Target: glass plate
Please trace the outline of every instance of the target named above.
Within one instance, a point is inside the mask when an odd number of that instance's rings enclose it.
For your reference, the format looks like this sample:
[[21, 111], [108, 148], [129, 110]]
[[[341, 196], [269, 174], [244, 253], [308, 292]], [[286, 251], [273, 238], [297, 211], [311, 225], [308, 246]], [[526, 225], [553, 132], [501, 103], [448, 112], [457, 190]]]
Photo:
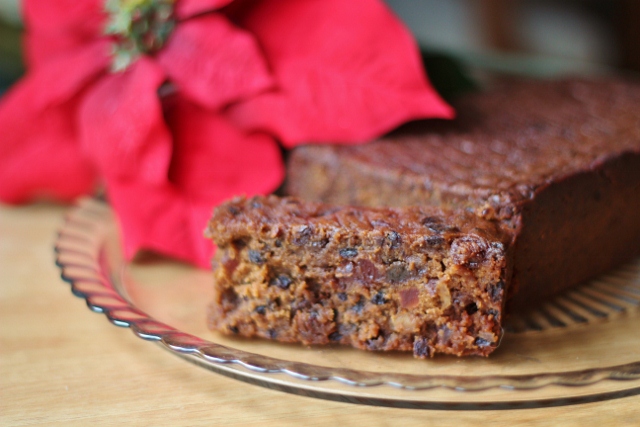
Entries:
[[164, 349], [191, 362], [228, 376], [260, 386], [302, 395], [355, 403], [414, 408], [455, 409], [505, 409], [563, 405], [617, 398], [640, 393], [640, 260], [558, 297], [534, 312], [510, 318], [501, 346], [488, 358], [438, 356], [429, 360], [414, 359], [411, 354], [368, 352], [340, 346], [314, 347], [228, 337], [208, 330], [206, 326], [207, 305], [212, 299], [212, 274], [164, 259], [144, 259], [132, 264], [124, 262], [120, 249], [118, 230], [110, 208], [102, 202], [86, 198], [68, 214], [55, 246], [62, 278], [70, 283], [74, 294], [84, 299], [92, 310], [104, 314], [116, 325], [130, 328], [141, 338], [156, 342]]

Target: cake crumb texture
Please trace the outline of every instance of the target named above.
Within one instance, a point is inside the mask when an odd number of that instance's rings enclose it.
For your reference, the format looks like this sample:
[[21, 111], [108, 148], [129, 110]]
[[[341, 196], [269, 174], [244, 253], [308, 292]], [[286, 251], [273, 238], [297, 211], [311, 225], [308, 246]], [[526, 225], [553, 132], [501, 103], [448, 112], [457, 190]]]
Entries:
[[509, 273], [508, 268], [510, 236], [494, 224], [467, 212], [444, 212], [434, 207], [384, 208], [338, 207], [273, 196], [247, 199], [237, 198], [217, 208], [206, 233], [219, 246], [214, 260], [215, 294], [209, 317], [210, 327], [224, 333], [308, 344], [339, 343], [370, 350], [411, 350], [416, 357], [424, 358], [443, 353], [458, 355], [487, 355], [495, 349], [502, 335], [501, 322]]

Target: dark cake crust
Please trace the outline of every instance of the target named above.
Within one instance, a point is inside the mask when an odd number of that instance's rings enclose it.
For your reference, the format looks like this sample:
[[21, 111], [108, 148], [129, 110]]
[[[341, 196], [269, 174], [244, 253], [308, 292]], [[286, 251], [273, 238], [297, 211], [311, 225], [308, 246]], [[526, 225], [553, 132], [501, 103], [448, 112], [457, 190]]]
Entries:
[[393, 209], [337, 207], [272, 196], [249, 199], [238, 198], [217, 208], [206, 232], [218, 247], [215, 259], [215, 298], [211, 308], [210, 323], [212, 328], [228, 333], [310, 344], [340, 343], [371, 350], [408, 350], [423, 358], [439, 353], [461, 355], [488, 355], [498, 345], [502, 332], [500, 324], [505, 298], [505, 284], [509, 275], [509, 236], [494, 224], [467, 212], [446, 212], [430, 207]]
[[308, 200], [340, 205], [381, 206], [434, 205], [446, 209], [467, 209], [488, 220], [499, 222], [513, 236], [514, 268], [509, 304], [515, 308], [525, 307], [588, 278], [612, 268], [640, 253], [640, 117], [640, 85], [610, 80], [591, 81], [574, 79], [558, 81], [504, 81], [489, 92], [468, 96], [455, 105], [460, 116], [453, 122], [434, 121], [410, 126], [391, 136], [365, 146], [306, 146], [295, 149], [289, 162], [287, 193]]

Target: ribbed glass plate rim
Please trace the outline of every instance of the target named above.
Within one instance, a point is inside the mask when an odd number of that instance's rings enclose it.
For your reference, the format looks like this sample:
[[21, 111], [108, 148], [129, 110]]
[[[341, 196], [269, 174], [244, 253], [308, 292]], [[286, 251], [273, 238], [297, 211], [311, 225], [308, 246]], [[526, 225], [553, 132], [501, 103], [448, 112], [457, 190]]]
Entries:
[[[111, 210], [107, 204], [96, 199], [82, 199], [67, 214], [57, 236], [54, 247], [56, 264], [60, 269], [61, 279], [70, 284], [73, 294], [85, 300], [87, 305], [92, 311], [104, 314], [113, 325], [131, 329], [137, 336], [145, 340], [154, 341], [167, 350], [188, 360], [198, 359], [196, 363], [241, 380], [255, 383], [255, 379], [243, 378], [246, 372], [265, 374], [281, 373], [296, 379], [312, 382], [323, 381], [334, 381], [356, 387], [369, 387], [386, 385], [406, 390], [423, 390], [441, 387], [461, 392], [475, 392], [495, 388], [517, 391], [538, 389], [549, 386], [589, 386], [605, 380], [627, 381], [640, 379], [640, 361], [626, 364], [563, 372], [514, 375], [465, 376], [449, 375], [420, 375], [358, 371], [353, 369], [328, 367], [278, 359], [224, 346], [178, 330], [153, 318], [128, 301], [111, 276], [105, 255], [103, 244], [105, 239], [99, 232], [100, 227], [113, 221]], [[640, 385], [616, 392], [603, 393], [600, 400], [640, 393]], [[546, 400], [546, 404], [567, 404], [580, 402], [579, 398], [575, 401], [554, 398]], [[240, 369], [229, 372], [232, 365]], [[288, 387], [280, 387], [286, 392]]]

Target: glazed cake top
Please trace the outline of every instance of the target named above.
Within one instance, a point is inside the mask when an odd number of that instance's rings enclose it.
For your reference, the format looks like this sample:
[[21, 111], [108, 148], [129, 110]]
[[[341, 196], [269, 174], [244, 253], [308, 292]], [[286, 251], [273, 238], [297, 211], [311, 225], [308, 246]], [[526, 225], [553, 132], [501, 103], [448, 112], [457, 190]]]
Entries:
[[214, 238], [218, 244], [233, 240], [239, 235], [268, 235], [275, 238], [283, 233], [285, 229], [294, 229], [299, 231], [301, 241], [305, 239], [305, 231], [330, 234], [343, 233], [354, 229], [359, 233], [377, 232], [381, 235], [415, 235], [420, 237], [455, 236], [473, 234], [485, 239], [506, 244], [510, 241], [510, 236], [493, 223], [464, 210], [444, 211], [438, 208], [429, 206], [397, 208], [353, 207], [340, 207], [310, 202], [288, 197], [282, 198], [272, 195], [263, 197], [257, 196], [249, 199], [237, 197], [217, 207], [205, 233], [208, 238]]
[[387, 137], [369, 144], [352, 146], [306, 146], [298, 150], [312, 150], [318, 158], [340, 156], [343, 162], [374, 170], [378, 173], [414, 179], [427, 188], [445, 189], [449, 193], [480, 199], [500, 197], [499, 204], [531, 198], [538, 187], [581, 171], [592, 169], [606, 160], [625, 152], [640, 153], [640, 85], [619, 80], [590, 80], [569, 79], [557, 81], [509, 80], [498, 82], [490, 91], [466, 95], [455, 106], [459, 116], [451, 122], [433, 121], [415, 123]]

